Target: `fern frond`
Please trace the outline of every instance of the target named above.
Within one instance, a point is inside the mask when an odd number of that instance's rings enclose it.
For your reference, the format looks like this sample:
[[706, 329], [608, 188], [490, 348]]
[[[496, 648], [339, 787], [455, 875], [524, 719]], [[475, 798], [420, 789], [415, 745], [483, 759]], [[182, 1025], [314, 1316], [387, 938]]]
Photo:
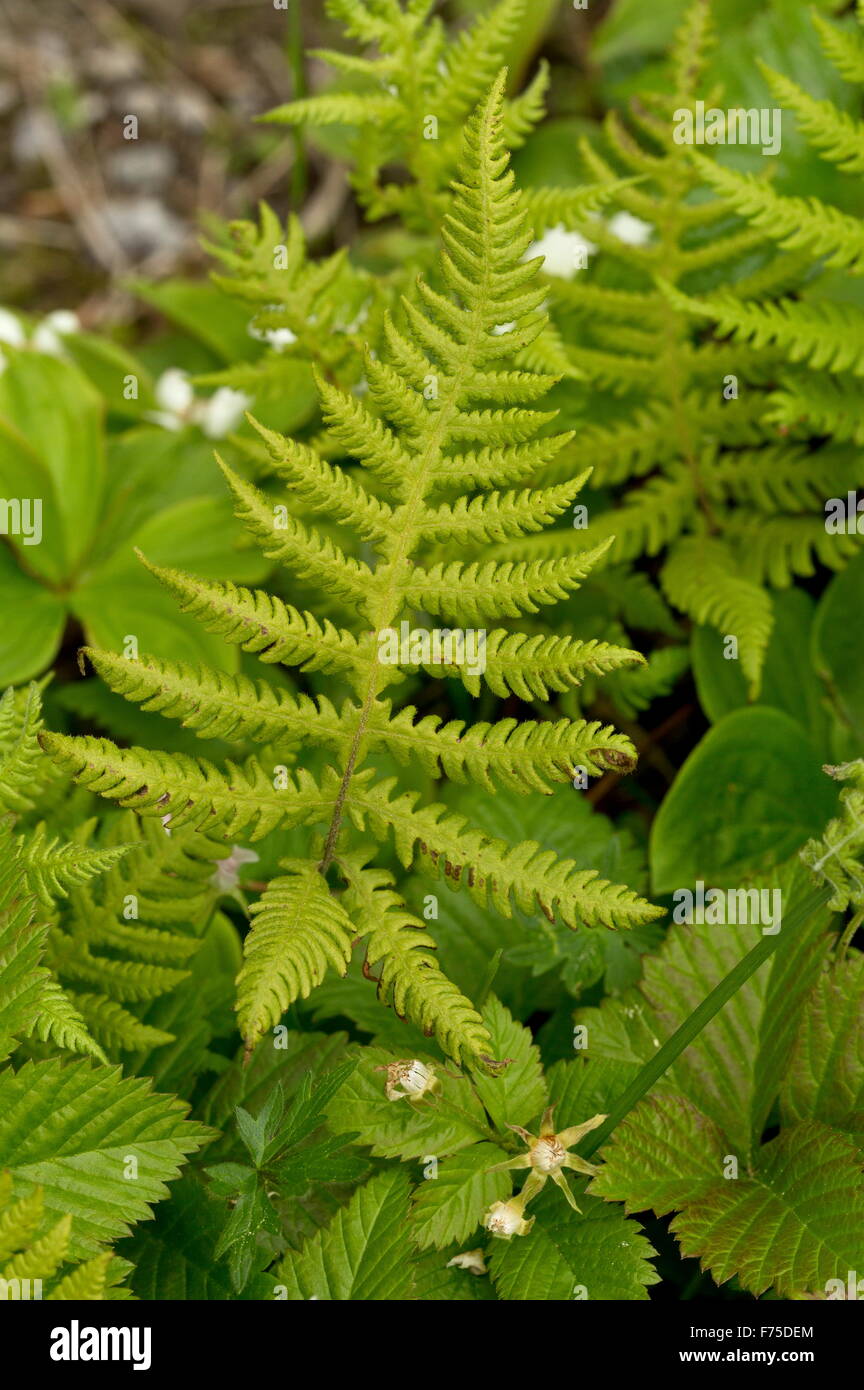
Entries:
[[250, 590], [229, 582], [197, 579], [178, 570], [150, 564], [142, 555], [138, 557], [175, 597], [182, 611], [195, 616], [208, 630], [229, 642], [257, 655], [262, 662], [296, 665], [303, 670], [320, 670], [326, 672], [354, 672], [362, 662], [358, 640], [350, 631], [337, 628], [327, 619], [319, 620], [309, 613], [299, 611], [275, 596], [260, 590]]
[[724, 635], [735, 636], [738, 640], [742, 670], [754, 695], [758, 690], [762, 667], [773, 624], [771, 597], [756, 583], [742, 577], [736, 557], [722, 541], [706, 537], [691, 537], [680, 541], [673, 549], [661, 575], [664, 590], [671, 603], [698, 623], [713, 625]]
[[653, 919], [663, 911], [640, 899], [632, 890], [601, 880], [595, 870], [580, 870], [572, 860], [562, 860], [530, 840], [514, 848], [467, 825], [465, 818], [438, 805], [416, 808], [417, 793], [405, 792], [389, 799], [397, 784], [391, 779], [371, 787], [354, 784], [347, 798], [348, 810], [361, 831], [368, 825], [379, 837], [392, 832], [400, 860], [407, 868], [412, 862], [416, 848], [454, 887], [464, 884], [481, 905], [491, 904], [505, 917], [511, 917], [513, 904], [528, 913], [539, 908], [551, 922], [558, 916], [569, 926], [622, 925], [630, 926]]
[[293, 517], [285, 510], [278, 513], [258, 489], [244, 480], [220, 460], [220, 465], [237, 503], [237, 514], [258, 541], [267, 557], [289, 563], [299, 576], [329, 592], [359, 613], [365, 612], [369, 587], [374, 574], [366, 564], [347, 555], [326, 536]]
[[32, 683], [26, 690], [7, 689], [0, 699], [0, 808], [19, 813], [32, 810], [36, 803], [48, 772], [39, 747], [38, 736], [42, 726], [40, 701], [38, 687]]
[[780, 588], [787, 588], [796, 576], [809, 577], [815, 573], [817, 561], [830, 569], [840, 569], [860, 551], [864, 538], [856, 533], [833, 533], [826, 531], [825, 516], [756, 516], [737, 515], [728, 521], [727, 534], [735, 546], [740, 558], [739, 568], [754, 582]]
[[438, 108], [446, 120], [459, 120], [478, 103], [488, 90], [503, 65], [508, 49], [518, 33], [526, 12], [526, 0], [499, 0], [493, 9], [468, 30], [462, 32], [446, 52], [446, 71], [438, 90]]
[[430, 1035], [434, 1033], [447, 1053], [465, 1064], [477, 1057], [487, 1060], [491, 1045], [489, 1032], [475, 1008], [443, 974], [435, 958], [435, 943], [425, 924], [410, 913], [401, 897], [395, 891], [391, 874], [366, 866], [371, 852], [361, 850], [339, 858], [339, 866], [346, 878], [345, 905], [366, 943], [366, 973], [370, 975], [376, 966], [381, 972], [376, 981], [378, 997], [403, 1017], [407, 1017]]
[[109, 1285], [109, 1268], [114, 1256], [110, 1250], [81, 1264], [64, 1276], [47, 1295], [47, 1301], [105, 1301]]
[[[433, 469], [433, 482], [438, 486], [452, 486], [462, 488], [479, 488], [516, 482], [532, 476], [558, 455], [575, 438], [572, 431], [550, 438], [546, 437], [526, 443], [469, 451], [440, 459]], [[567, 466], [567, 476], [572, 475], [572, 467]]]
[[103, 956], [96, 957], [84, 943], [68, 943], [57, 938], [57, 949], [51, 954], [55, 966], [72, 984], [99, 987], [108, 992], [111, 998], [122, 1003], [148, 1001], [168, 992], [188, 977], [188, 972], [142, 962], [114, 959]]
[[855, 31], [844, 31], [815, 10], [811, 14], [812, 21], [817, 29], [823, 49], [840, 74], [849, 82], [864, 82], [864, 36]]
[[339, 747], [351, 729], [350, 708], [341, 716], [325, 696], [295, 695], [263, 682], [255, 682], [244, 676], [193, 667], [187, 663], [159, 661], [146, 655], [132, 661], [112, 653], [84, 648], [90, 663], [112, 690], [144, 708], [178, 720], [202, 737], [240, 741], [247, 738], [257, 742], [294, 742], [306, 736], [325, 745]]
[[340, 975], [346, 973], [356, 929], [338, 901], [330, 893], [315, 864], [292, 859], [283, 865], [290, 872], [271, 881], [258, 903], [252, 905], [253, 925], [244, 945], [244, 964], [239, 976], [237, 1005], [240, 1028], [248, 1046], [253, 1046], [266, 1030], [277, 1024], [286, 1008], [297, 998], [306, 998], [332, 965]]
[[741, 303], [733, 295], [721, 295], [696, 302], [676, 294], [675, 301], [701, 317], [714, 318], [721, 334], [732, 334], [735, 341], [763, 348], [770, 346], [782, 348], [790, 361], [836, 372], [848, 371], [857, 376], [864, 375], [864, 313], [854, 305], [823, 300], [811, 301], [789, 300], [761, 303]]
[[455, 503], [426, 509], [420, 522], [424, 538], [434, 542], [471, 541], [502, 541], [509, 537], [540, 531], [569, 508], [588, 476], [587, 472], [567, 482], [536, 490], [523, 489], [502, 494], [497, 492], [472, 497], [460, 496]]
[[799, 126], [809, 142], [816, 150], [846, 173], [854, 173], [864, 171], [864, 125], [840, 109], [830, 100], [818, 100], [812, 97], [793, 81], [760, 62], [759, 66], [772, 92], [784, 110], [789, 109], [795, 113]]
[[98, 1036], [91, 1031], [88, 1020], [79, 1006], [79, 999], [65, 990], [55, 978], [49, 976], [44, 985], [39, 1002], [39, 1012], [30, 1030], [31, 1036], [65, 1050], [103, 1062], [107, 1060]]
[[145, 1050], [165, 1045], [173, 1041], [172, 1034], [143, 1022], [116, 1000], [99, 994], [85, 993], [74, 993], [74, 1004], [84, 1020], [90, 1033], [110, 1052]]
[[788, 444], [756, 450], [729, 451], [706, 471], [706, 486], [712, 497], [725, 501], [751, 502], [767, 513], [822, 510], [826, 498], [843, 495], [856, 487], [858, 472], [855, 460], [828, 454], [824, 456]]
[[818, 200], [781, 195], [751, 174], [740, 175], [697, 154], [692, 154], [700, 171], [708, 183], [729, 200], [736, 211], [752, 220], [758, 230], [788, 250], [803, 250], [813, 257], [824, 257], [827, 264], [838, 269], [846, 269], [853, 275], [864, 274], [864, 222]]
[[587, 641], [566, 637], [537, 634], [511, 633], [498, 627], [486, 633], [484, 654], [485, 668], [482, 674], [473, 673], [465, 666], [422, 664], [427, 673], [460, 679], [471, 694], [478, 695], [483, 681], [497, 694], [504, 697], [512, 693], [527, 701], [534, 699], [547, 699], [551, 691], [562, 692], [582, 683], [588, 675], [600, 676], [623, 667], [639, 663], [644, 659], [630, 649], [593, 639]]
[[[421, 278], [382, 321], [362, 386], [352, 391], [336, 374], [317, 374], [326, 433], [300, 446], [262, 432], [290, 501], [343, 523], [377, 550], [375, 568], [223, 464], [240, 516], [273, 559], [355, 612], [362, 632], [337, 629], [264, 594], [151, 567], [184, 608], [212, 631], [261, 658], [347, 676], [357, 698], [341, 706], [252, 681], [149, 658], [130, 663], [109, 653], [92, 653], [97, 670], [117, 692], [205, 734], [262, 741], [321, 741], [337, 753], [318, 781], [305, 769], [266, 768], [266, 755], [219, 769], [201, 758], [116, 747], [100, 739], [43, 735], [43, 748], [82, 785], [163, 824], [173, 838], [201, 827], [216, 837], [260, 838], [275, 829], [310, 827], [308, 858], [287, 860], [254, 909], [238, 986], [239, 1021], [249, 1047], [332, 966], [344, 974], [358, 928], [328, 885], [328, 870], [352, 851], [353, 834], [368, 823], [379, 839], [390, 825], [405, 864], [418, 846], [505, 914], [538, 909], [572, 924], [633, 925], [658, 914], [635, 894], [530, 843], [510, 848], [437, 805], [421, 808], [362, 763], [379, 748], [438, 775], [540, 791], [580, 770], [629, 770], [634, 762], [630, 741], [596, 721], [444, 723], [382, 698], [402, 672], [380, 657], [380, 638], [412, 613], [447, 614], [460, 623], [529, 611], [569, 595], [605, 555], [611, 541], [556, 550], [555, 532], [528, 559], [518, 552], [569, 505], [585, 478], [580, 468], [556, 483], [517, 490], [572, 443], [572, 430], [553, 435], [555, 412], [534, 407], [557, 381], [574, 374], [557, 331], [550, 331], [540, 258], [528, 255], [534, 236], [502, 142], [506, 113], [503, 72], [459, 133], [460, 168], [444, 218], [439, 277]], [[431, 674], [455, 674], [473, 691], [484, 677], [493, 692], [539, 698], [641, 659], [621, 645], [497, 629], [487, 636], [484, 670], [469, 671], [448, 652], [452, 668], [424, 661]], [[487, 1046], [470, 1006], [431, 966], [427, 942], [412, 941], [404, 912], [394, 904], [371, 928], [371, 950], [386, 997], [428, 1027], [456, 1057], [484, 1059]], [[68, 979], [120, 1003], [153, 997], [183, 960], [153, 928], [127, 930], [98, 902], [91, 924], [51, 939]], [[359, 7], [358, 29], [374, 33], [385, 56], [397, 56], [407, 33], [418, 34], [426, 4], [373, 0]], [[356, 176], [365, 201], [381, 216], [402, 196], [379, 178], [384, 150], [399, 154], [404, 129], [372, 130]], [[446, 131], [441, 148], [412, 154], [404, 205], [444, 207], [438, 180], [450, 158]], [[417, 56], [420, 85], [443, 52], [443, 31], [433, 26]], [[117, 1015], [101, 1019], [102, 1035], [118, 1046], [129, 1021]], [[503, 0], [492, 26], [521, 13], [524, 0]], [[475, 38], [450, 57], [453, 72]]]
[[629, 739], [596, 722], [561, 720], [540, 723], [505, 719], [493, 724], [478, 722], [467, 728], [462, 720], [443, 724], [438, 716], [429, 715], [415, 722], [416, 710], [408, 705], [389, 721], [371, 725], [370, 732], [374, 740], [389, 748], [403, 764], [414, 757], [432, 777], [443, 774], [455, 782], [472, 782], [494, 792], [497, 783], [517, 791], [550, 791], [550, 783], [573, 780], [577, 766], [596, 776], [612, 767], [626, 771], [635, 767], [635, 752]]
[[54, 898], [67, 894], [70, 889], [104, 873], [128, 852], [129, 846], [122, 845], [100, 848], [61, 842], [58, 836], [49, 836], [44, 826], [39, 826], [22, 841], [21, 864], [31, 890], [47, 908], [51, 908]]
[[252, 423], [264, 440], [278, 473], [284, 478], [300, 501], [317, 511], [327, 513], [341, 521], [352, 523], [360, 535], [368, 539], [381, 539], [389, 534], [393, 515], [392, 508], [385, 502], [371, 495], [350, 475], [321, 458], [310, 446], [287, 440], [253, 419]]
[[609, 548], [612, 540], [605, 540], [598, 545], [555, 561], [540, 560], [532, 561], [471, 563], [467, 565], [459, 561], [442, 562], [427, 570], [415, 568], [406, 587], [406, 597], [409, 603], [445, 617], [460, 614], [473, 623], [500, 616], [517, 616], [522, 612], [537, 612], [539, 606], [557, 602], [575, 589]]
[[118, 749], [108, 741], [88, 736], [77, 738], [43, 732], [42, 744], [46, 752], [79, 783], [142, 814], [170, 820], [171, 826], [213, 830], [226, 838], [244, 830], [252, 840], [262, 837], [279, 824], [300, 824], [323, 804], [312, 776], [300, 768], [293, 783], [287, 776], [285, 789], [277, 789], [258, 764], [251, 760], [242, 767], [229, 763], [225, 774], [205, 760], [178, 753], [169, 755], [140, 748]]
[[826, 373], [803, 372], [786, 374], [777, 390], [770, 395], [765, 419], [775, 425], [798, 432], [804, 428], [810, 435], [829, 434], [836, 440], [864, 444], [864, 405], [857, 379], [833, 376]]
[[400, 106], [391, 96], [353, 93], [324, 93], [283, 104], [258, 117], [261, 122], [292, 126], [307, 125], [385, 126], [400, 116]]

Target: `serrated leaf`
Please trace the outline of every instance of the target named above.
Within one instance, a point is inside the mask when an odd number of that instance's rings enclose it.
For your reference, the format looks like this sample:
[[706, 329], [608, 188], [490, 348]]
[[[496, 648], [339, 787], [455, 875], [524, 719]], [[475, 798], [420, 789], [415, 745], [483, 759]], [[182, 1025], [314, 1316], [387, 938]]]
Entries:
[[505, 1160], [509, 1156], [497, 1146], [489, 1143], [480, 1143], [445, 1159], [438, 1167], [434, 1177], [429, 1177], [415, 1190], [409, 1228], [420, 1248], [443, 1249], [452, 1242], [463, 1242], [477, 1227], [484, 1213], [493, 1202], [506, 1199], [510, 1195], [511, 1183], [506, 1173], [489, 1173], [488, 1168]]
[[398, 1169], [379, 1174], [357, 1191], [348, 1206], [339, 1212], [327, 1228], [307, 1242], [299, 1254], [289, 1252], [278, 1267], [276, 1280], [286, 1288], [288, 1301], [312, 1299], [331, 1301], [397, 1301], [411, 1298], [413, 1288], [412, 1248], [407, 1227], [409, 1185], [407, 1176]]
[[659, 1276], [649, 1261], [654, 1252], [637, 1224], [621, 1212], [579, 1192], [577, 1196], [582, 1215], [563, 1203], [560, 1192], [545, 1190], [528, 1209], [537, 1218], [528, 1236], [496, 1241], [489, 1257], [492, 1276], [499, 1298], [505, 1301], [569, 1301], [575, 1299], [628, 1301], [648, 1299], [647, 1287], [660, 1281]]
[[[43, 1188], [46, 1219], [69, 1213], [73, 1219], [69, 1254], [76, 1259], [96, 1254], [103, 1243], [127, 1234], [131, 1225], [150, 1216], [150, 1206], [167, 1195], [167, 1182], [177, 1176], [188, 1155], [201, 1147], [211, 1132], [184, 1119], [185, 1106], [175, 1099], [152, 1092], [150, 1082], [122, 1077], [119, 1069], [77, 1061], [67, 1065], [53, 1060], [27, 1063], [17, 1072], [8, 1070], [0, 1074], [0, 1167], [10, 1167], [18, 1191], [25, 1195], [39, 1185]], [[130, 1159], [137, 1161], [137, 1177], [129, 1179]]]
[[530, 1031], [511, 1017], [508, 1010], [494, 997], [483, 1010], [483, 1018], [491, 1036], [492, 1056], [498, 1061], [508, 1063], [494, 1076], [477, 1073], [473, 1079], [480, 1098], [496, 1125], [501, 1128], [509, 1124], [527, 1125], [546, 1105], [546, 1090], [539, 1050], [533, 1043]]

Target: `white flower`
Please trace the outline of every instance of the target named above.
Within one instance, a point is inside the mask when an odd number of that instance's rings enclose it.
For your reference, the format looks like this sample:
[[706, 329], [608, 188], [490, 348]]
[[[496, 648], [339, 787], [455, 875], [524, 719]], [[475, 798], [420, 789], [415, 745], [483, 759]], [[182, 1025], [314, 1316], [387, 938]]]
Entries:
[[[259, 328], [254, 319], [249, 323], [247, 331], [249, 335], [258, 341], [264, 342], [270, 345], [275, 351], [280, 352], [297, 342], [297, 335], [288, 327], [281, 327], [266, 329]], [[278, 305], [265, 306], [271, 310], [277, 310], [282, 307]]]
[[[54, 356], [63, 356], [62, 337], [81, 331], [81, 324], [76, 314], [67, 310], [59, 310], [49, 313], [36, 327], [28, 341], [25, 327], [19, 318], [9, 310], [0, 308], [0, 342], [19, 349], [28, 347], [32, 350]], [[0, 353], [0, 373], [6, 367], [5, 358]]]
[[483, 1218], [483, 1225], [493, 1236], [508, 1240], [515, 1235], [520, 1236], [528, 1234], [533, 1224], [534, 1218], [524, 1219], [524, 1203], [520, 1195], [507, 1201], [498, 1201], [492, 1204]]
[[197, 398], [186, 371], [172, 367], [161, 374], [155, 385], [154, 394], [160, 410], [148, 412], [148, 418], [167, 429], [178, 430], [190, 424], [197, 424], [208, 438], [221, 438], [231, 432], [239, 422], [244, 412], [252, 403], [252, 398], [228, 387], [220, 387], [211, 398]]
[[68, 310], [57, 310], [48, 314], [36, 328], [32, 336], [31, 345], [34, 350], [53, 356], [61, 356], [63, 352], [62, 337], [81, 332], [81, 323], [76, 314]]
[[482, 1248], [472, 1250], [458, 1254], [448, 1261], [446, 1267], [454, 1267], [467, 1270], [476, 1276], [480, 1276], [488, 1272]]
[[14, 347], [22, 347], [26, 340], [25, 330], [20, 320], [8, 310], [0, 308], [0, 342], [4, 342]]
[[297, 342], [297, 336], [289, 327], [283, 327], [264, 331], [262, 336], [270, 345], [275, 351], [280, 352]]
[[260, 861], [257, 853], [245, 847], [234, 845], [230, 855], [223, 859], [216, 861], [216, 866], [210, 881], [215, 888], [221, 893], [230, 893], [237, 887], [239, 870], [242, 865]]
[[440, 1089], [440, 1084], [431, 1065], [427, 1066], [417, 1059], [397, 1061], [375, 1069], [386, 1072], [385, 1092], [388, 1100], [397, 1101], [404, 1098], [412, 1102], [420, 1101], [426, 1094], [433, 1094]]
[[241, 392], [228, 387], [221, 387], [207, 400], [197, 404], [197, 416], [203, 433], [209, 438], [223, 438], [236, 428], [246, 411], [252, 403], [252, 398]]
[[542, 238], [531, 245], [526, 253], [525, 259], [529, 260], [540, 256], [544, 257], [544, 271], [548, 274], [559, 278], [572, 279], [577, 270], [584, 266], [589, 255], [597, 251], [597, 247], [577, 232], [569, 232], [560, 224], [548, 230]]
[[651, 225], [623, 211], [615, 214], [608, 224], [608, 229], [613, 235], [626, 244], [637, 246], [643, 246], [650, 240], [653, 234], [653, 229]]
[[194, 401], [194, 391], [186, 372], [177, 368], [171, 368], [162, 373], [156, 383], [154, 392], [157, 402], [164, 411], [179, 418], [187, 415]]

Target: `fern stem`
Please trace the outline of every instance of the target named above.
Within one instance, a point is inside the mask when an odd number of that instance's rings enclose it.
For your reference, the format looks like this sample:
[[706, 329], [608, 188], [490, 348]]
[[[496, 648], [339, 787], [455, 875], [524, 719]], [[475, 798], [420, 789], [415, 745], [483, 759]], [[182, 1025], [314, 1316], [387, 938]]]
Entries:
[[[645, 1065], [612, 1108], [604, 1123], [594, 1131], [577, 1147], [581, 1156], [588, 1158], [604, 1144], [616, 1127], [665, 1073], [702, 1030], [750, 977], [777, 950], [782, 934], [764, 937], [709, 994]], [[799, 931], [811, 917], [828, 903], [831, 893], [827, 887], [812, 892], [794, 907], [784, 925], [786, 935]]]
[[[369, 683], [357, 727], [353, 736], [345, 769], [335, 803], [319, 871], [325, 875], [334, 857], [351, 779], [359, 763], [363, 737], [372, 709], [384, 684], [373, 634], [390, 626], [401, 612], [408, 585], [407, 568], [419, 538], [419, 516], [430, 487], [433, 467], [440, 458], [452, 420], [457, 415], [465, 380], [473, 370], [477, 352], [484, 333], [483, 307], [475, 307], [471, 319], [470, 329], [460, 346], [458, 365], [449, 377], [446, 394], [441, 400], [434, 426], [424, 444], [411, 491], [393, 517], [393, 544], [387, 548], [386, 562], [374, 571], [378, 590], [372, 612], [373, 640], [370, 649]], [[487, 253], [478, 285], [478, 305], [486, 305], [491, 297], [491, 269]], [[490, 221], [491, 180], [487, 171], [481, 182], [484, 221]]]

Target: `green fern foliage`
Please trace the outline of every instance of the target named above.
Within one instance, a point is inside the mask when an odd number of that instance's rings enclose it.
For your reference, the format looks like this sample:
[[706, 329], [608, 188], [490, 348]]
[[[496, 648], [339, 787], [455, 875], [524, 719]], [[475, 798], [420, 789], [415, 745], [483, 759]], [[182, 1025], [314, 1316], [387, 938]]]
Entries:
[[[817, 564], [840, 569], [859, 546], [858, 536], [826, 534], [823, 503], [855, 486], [856, 460], [843, 449], [783, 451], [779, 436], [803, 433], [793, 422], [809, 414], [808, 402], [795, 396], [790, 364], [811, 363], [819, 390], [818, 423], [830, 433], [835, 418], [832, 382], [861, 369], [859, 310], [852, 305], [800, 299], [816, 258], [832, 255], [839, 265], [854, 265], [862, 230], [853, 217], [778, 196], [764, 180], [732, 173], [712, 156], [675, 141], [676, 120], [706, 94], [706, 59], [714, 43], [708, 0], [698, 0], [689, 9], [671, 56], [669, 92], [641, 94], [627, 115], [607, 115], [603, 143], [584, 143], [581, 154], [592, 178], [615, 192], [623, 226], [589, 215], [572, 219], [597, 256], [575, 273], [550, 275], [556, 326], [569, 360], [586, 384], [565, 418], [578, 435], [543, 472], [544, 483], [567, 478], [573, 460], [594, 466], [591, 483], [612, 489], [615, 506], [590, 503], [587, 531], [557, 530], [506, 543], [507, 557], [529, 564], [614, 536], [605, 563], [630, 566], [659, 558], [659, 583], [672, 608], [718, 631], [718, 642], [733, 638], [751, 698], [757, 698], [773, 622], [772, 592], [814, 572]], [[821, 149], [852, 169], [860, 133], [855, 122], [835, 120], [801, 94], [802, 123]], [[851, 388], [845, 426], [845, 439], [861, 427]], [[777, 79], [776, 94], [785, 106], [794, 103], [790, 83]], [[812, 238], [804, 229], [817, 221], [823, 231]]]
[[22, 987], [17, 1005], [28, 1017], [32, 1039], [105, 1060], [106, 1055], [171, 1042], [171, 1033], [147, 1025], [137, 1016], [148, 1003], [171, 990], [186, 977], [189, 960], [197, 950], [218, 896], [212, 881], [217, 858], [225, 857], [224, 844], [189, 832], [173, 833], [168, 825], [140, 821], [130, 812], [101, 825], [95, 816], [80, 820], [69, 839], [38, 817], [43, 810], [52, 816], [50, 787], [59, 776], [38, 742], [43, 733], [39, 690], [32, 684], [25, 692], [9, 690], [2, 701], [8, 747], [7, 780], [0, 782], [0, 800], [11, 809], [0, 827], [13, 878], [9, 899], [9, 942], [16, 944], [19, 968], [25, 963], [24, 935], [14, 936], [12, 925], [26, 922], [40, 964], [32, 979], [40, 1007], [29, 1019], [28, 991]]
[[37, 1297], [52, 1301], [98, 1301], [122, 1299], [129, 1296], [127, 1291], [118, 1286], [126, 1276], [128, 1263], [114, 1256], [110, 1250], [83, 1261], [74, 1262], [68, 1259], [72, 1217], [66, 1214], [45, 1231], [43, 1190], [37, 1186], [28, 1196], [16, 1200], [13, 1190], [11, 1173], [0, 1173], [0, 1297], [8, 1302]]
[[[530, 615], [572, 593], [599, 562], [608, 542], [559, 558], [534, 560], [462, 559], [466, 545], [517, 544], [561, 514], [585, 482], [581, 473], [548, 488], [529, 486], [529, 479], [568, 442], [552, 433], [555, 413], [533, 408], [551, 386], [550, 376], [514, 364], [547, 327], [538, 260], [525, 257], [534, 236], [503, 143], [510, 125], [502, 75], [465, 127], [459, 173], [443, 220], [440, 270], [435, 284], [423, 278], [384, 323], [382, 353], [368, 357], [366, 391], [353, 393], [320, 376], [319, 389], [329, 442], [323, 449], [262, 433], [284, 490], [268, 494], [225, 467], [238, 514], [265, 552], [329, 603], [333, 618], [318, 618], [261, 593], [203, 582], [170, 570], [157, 573], [183, 606], [212, 630], [263, 658], [339, 675], [352, 692], [341, 703], [149, 657], [130, 662], [103, 651], [89, 657], [114, 691], [197, 732], [262, 744], [260, 753], [221, 769], [201, 758], [116, 747], [103, 740], [44, 734], [43, 747], [83, 785], [171, 828], [252, 839], [309, 826], [313, 836], [307, 856], [286, 858], [253, 910], [237, 995], [240, 1025], [249, 1048], [332, 970], [344, 974], [359, 936], [383, 999], [432, 1032], [455, 1059], [494, 1067], [489, 1040], [475, 1009], [434, 967], [433, 942], [379, 871], [357, 863], [355, 835], [391, 836], [404, 866], [417, 862], [508, 917], [515, 905], [573, 926], [637, 926], [658, 914], [645, 901], [531, 842], [511, 848], [438, 804], [417, 806], [417, 796], [362, 765], [371, 752], [418, 765], [428, 774], [519, 791], [543, 791], [583, 770], [631, 769], [633, 745], [610, 727], [585, 719], [445, 725], [384, 695], [414, 670], [454, 674], [470, 691], [547, 693], [641, 660], [616, 643], [484, 628], [487, 621]], [[385, 33], [391, 8], [351, 6], [352, 23], [377, 39]], [[321, 530], [315, 514], [335, 519], [364, 538], [365, 550]], [[128, 970], [130, 980], [160, 969], [174, 947], [161, 936], [152, 942], [155, 964]], [[324, 749], [324, 766], [294, 765], [300, 739]], [[89, 981], [80, 933], [66, 964]], [[462, 648], [453, 645], [454, 632], [427, 626], [437, 614], [461, 627]], [[405, 14], [412, 42], [425, 7], [411, 4]], [[494, 13], [497, 27], [522, 10], [509, 0]], [[334, 447], [355, 462], [351, 470], [327, 458]], [[476, 60], [457, 51], [459, 71]]]

